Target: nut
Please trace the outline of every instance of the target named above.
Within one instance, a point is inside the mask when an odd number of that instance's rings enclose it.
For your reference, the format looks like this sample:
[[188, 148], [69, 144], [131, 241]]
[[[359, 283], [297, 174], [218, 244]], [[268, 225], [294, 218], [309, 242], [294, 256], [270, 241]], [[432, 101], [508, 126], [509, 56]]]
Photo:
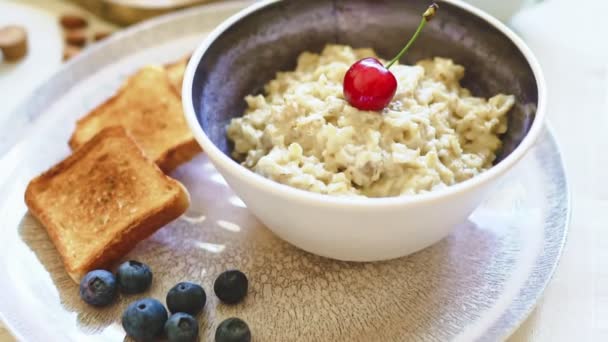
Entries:
[[88, 24], [87, 20], [83, 17], [79, 15], [75, 14], [65, 14], [60, 17], [60, 22], [61, 26], [65, 29], [77, 29], [86, 27]]
[[71, 30], [66, 32], [65, 36], [65, 40], [67, 44], [83, 47], [86, 43], [87, 39], [87, 35], [85, 31], [80, 29], [76, 29], [78, 30]]
[[5, 59], [9, 61], [14, 61], [20, 59], [27, 54], [27, 32], [22, 26], [12, 25], [0, 28], [0, 49], [3, 54]]

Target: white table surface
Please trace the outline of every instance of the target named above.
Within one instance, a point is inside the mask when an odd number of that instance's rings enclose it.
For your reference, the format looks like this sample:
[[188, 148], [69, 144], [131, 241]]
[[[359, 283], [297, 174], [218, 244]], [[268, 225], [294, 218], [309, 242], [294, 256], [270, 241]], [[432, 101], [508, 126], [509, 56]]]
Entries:
[[[537, 55], [545, 72], [549, 93], [548, 115], [564, 154], [568, 177], [571, 185], [573, 210], [569, 236], [561, 262], [540, 303], [524, 324], [515, 333], [509, 341], [608, 341], [608, 206], [608, 187], [602, 180], [608, 166], [607, 142], [608, 114], [608, 45], [605, 37], [608, 33], [608, 21], [604, 18], [608, 10], [608, 0], [548, 0], [538, 6], [525, 10], [512, 19], [511, 24], [525, 39]], [[27, 26], [32, 43], [30, 56], [18, 65], [0, 66], [0, 92], [3, 102], [0, 108], [0, 123], [12, 108], [26, 97], [29, 91], [42, 82], [60, 66], [62, 46], [60, 31], [56, 24], [58, 14], [75, 7], [60, 0], [37, 1], [33, 0], [0, 1], [0, 26], [14, 21]], [[14, 341], [0, 321], [0, 341]], [[93, 26], [110, 27], [104, 22], [94, 19]]]

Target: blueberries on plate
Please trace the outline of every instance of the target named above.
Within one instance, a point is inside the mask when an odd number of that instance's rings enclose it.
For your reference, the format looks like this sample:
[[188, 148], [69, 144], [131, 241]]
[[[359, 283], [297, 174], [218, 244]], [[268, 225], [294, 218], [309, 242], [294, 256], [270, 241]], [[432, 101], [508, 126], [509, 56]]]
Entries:
[[171, 313], [183, 312], [194, 316], [202, 310], [206, 302], [206, 295], [204, 289], [200, 286], [196, 284], [188, 282], [181, 282], [174, 286], [167, 294], [166, 299], [167, 306]]
[[228, 304], [234, 304], [239, 302], [244, 298], [247, 293], [248, 287], [248, 280], [244, 273], [238, 270], [228, 270], [219, 275], [214, 284], [214, 292], [220, 300]]
[[140, 293], [146, 291], [150, 286], [153, 278], [152, 273], [148, 265], [132, 260], [123, 263], [118, 267], [116, 278], [120, 289], [123, 293], [132, 294]]
[[[172, 314], [169, 318], [167, 310], [159, 300], [151, 298], [142, 299], [131, 303], [122, 314], [122, 325], [127, 335], [137, 341], [147, 341], [159, 339], [164, 332], [169, 342], [190, 342], [197, 341], [199, 336], [199, 326], [194, 316], [201, 312], [206, 303], [206, 293], [200, 285], [189, 282], [182, 282], [177, 284], [167, 293], [166, 300], [167, 307]], [[120, 265], [115, 276], [111, 272], [104, 270], [94, 270], [85, 275], [80, 284], [80, 297], [89, 304], [96, 306], [104, 306], [110, 304], [117, 295], [118, 289], [126, 294], [132, 294], [144, 292], [150, 287], [153, 277], [151, 270], [147, 264], [131, 260]], [[220, 274], [214, 283], [214, 291], [220, 300], [229, 304], [234, 304], [243, 300], [248, 290], [248, 280], [244, 273], [238, 270], [229, 270]], [[247, 324], [239, 318], [233, 317], [225, 320], [218, 325], [215, 334], [215, 342], [251, 342], [251, 332]]]
[[122, 319], [122, 325], [127, 334], [137, 341], [143, 341], [150, 340], [161, 335], [164, 329], [165, 322], [167, 321], [168, 315], [166, 309], [158, 300], [150, 298], [145, 298], [134, 302], [129, 305], [123, 314]]
[[190, 315], [185, 313], [180, 312], [172, 315], [167, 321], [164, 328], [166, 334], [169, 342], [192, 342], [198, 340], [198, 334], [199, 330], [197, 321]]
[[105, 306], [111, 303], [116, 296], [117, 290], [117, 283], [113, 274], [105, 270], [95, 270], [86, 274], [85, 277], [81, 280], [80, 287], [80, 297], [87, 303], [94, 306]]
[[251, 339], [251, 332], [247, 324], [242, 320], [238, 318], [233, 317], [225, 320], [218, 326], [215, 335], [215, 342], [249, 342]]

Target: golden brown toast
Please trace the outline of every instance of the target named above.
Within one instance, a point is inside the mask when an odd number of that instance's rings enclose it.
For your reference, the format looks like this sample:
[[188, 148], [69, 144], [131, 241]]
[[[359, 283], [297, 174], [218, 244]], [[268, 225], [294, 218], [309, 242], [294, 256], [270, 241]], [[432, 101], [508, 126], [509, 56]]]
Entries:
[[76, 149], [84, 144], [105, 127], [122, 125], [132, 135], [148, 156], [157, 163], [162, 170], [168, 173], [181, 164], [191, 159], [201, 151], [185, 121], [180, 98], [174, 91], [166, 72], [163, 68], [155, 66], [148, 66], [141, 69], [134, 75], [127, 80], [118, 93], [77, 122], [75, 130], [69, 142], [72, 149]]
[[184, 75], [187, 64], [191, 56], [188, 55], [173, 63], [166, 65], [165, 68], [171, 84], [176, 94], [181, 97], [183, 78], [184, 80]]
[[106, 268], [129, 252], [136, 244], [185, 212], [189, 204], [189, 194], [179, 182], [167, 176], [149, 159], [122, 127], [110, 127], [104, 129], [70, 156], [30, 182], [25, 193], [25, 201], [31, 212], [43, 225], [58, 251], [69, 275], [78, 283], [84, 274], [93, 269]]

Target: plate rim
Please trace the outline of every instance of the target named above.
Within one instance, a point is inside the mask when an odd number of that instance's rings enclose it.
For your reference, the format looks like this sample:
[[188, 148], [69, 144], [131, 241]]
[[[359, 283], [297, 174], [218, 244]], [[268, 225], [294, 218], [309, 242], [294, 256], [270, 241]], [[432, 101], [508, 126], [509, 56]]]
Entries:
[[[541, 298], [554, 277], [555, 273], [561, 262], [569, 235], [572, 216], [572, 188], [569, 182], [569, 172], [564, 161], [562, 149], [553, 126], [548, 118], [544, 123], [544, 129], [545, 133], [540, 135], [540, 139], [535, 143], [534, 148], [544, 142], [540, 140], [546, 136], [554, 146], [557, 160], [562, 176], [565, 189], [563, 190], [565, 215], [561, 224], [563, 233], [557, 245], [555, 257], [548, 272], [544, 272], [545, 278], [535, 289], [532, 299], [527, 301], [527, 305], [524, 305], [518, 312], [516, 322], [508, 326], [501, 326], [500, 321], [509, 311], [513, 309], [514, 303], [519, 297], [518, 295], [500, 316], [486, 331], [483, 335], [483, 338], [492, 331], [499, 333], [500, 340], [505, 340], [514, 334], [529, 317], [539, 304]], [[536, 262], [523, 285], [525, 286], [532, 277], [538, 272], [537, 268], [538, 264]], [[546, 250], [543, 250], [543, 254], [537, 255], [536, 260], [542, 257]]]

